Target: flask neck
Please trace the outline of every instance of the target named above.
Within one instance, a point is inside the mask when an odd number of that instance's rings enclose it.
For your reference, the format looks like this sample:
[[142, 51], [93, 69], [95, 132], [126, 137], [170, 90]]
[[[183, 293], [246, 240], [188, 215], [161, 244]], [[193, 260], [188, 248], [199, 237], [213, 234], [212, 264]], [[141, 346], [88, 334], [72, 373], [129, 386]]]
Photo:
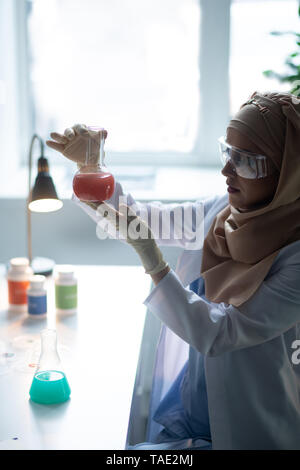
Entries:
[[57, 339], [56, 330], [46, 329], [41, 331], [41, 354], [39, 362], [37, 371], [56, 370], [61, 370], [62, 368], [60, 359], [58, 354], [57, 347]]
[[56, 352], [57, 344], [57, 339], [56, 330], [50, 329], [46, 329], [41, 331], [41, 342], [42, 354], [44, 351], [55, 350]]
[[90, 164], [86, 164], [80, 167], [79, 171], [81, 172], [79, 173], [96, 173], [101, 171], [102, 169], [101, 165], [99, 163], [95, 164], [88, 163]]
[[98, 165], [101, 167], [103, 166], [104, 152], [104, 144], [105, 140], [102, 132], [91, 132], [90, 130], [87, 144], [85, 166], [93, 166]]

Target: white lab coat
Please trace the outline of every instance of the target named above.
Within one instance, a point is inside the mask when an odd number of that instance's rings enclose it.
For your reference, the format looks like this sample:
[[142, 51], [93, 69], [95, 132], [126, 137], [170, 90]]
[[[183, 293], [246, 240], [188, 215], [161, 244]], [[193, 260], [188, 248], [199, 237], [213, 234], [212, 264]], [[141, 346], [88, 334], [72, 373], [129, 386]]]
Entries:
[[[200, 276], [202, 246], [197, 250], [185, 250], [182, 240], [157, 240], [159, 245], [182, 246], [183, 250], [175, 271], [171, 270], [153, 289], [144, 303], [164, 324], [158, 350], [160, 369], [163, 373], [161, 389], [151, 406], [154, 410], [169, 389], [188, 357], [189, 345], [203, 355], [207, 390], [209, 418], [213, 449], [300, 449], [300, 356], [294, 348], [300, 348], [300, 240], [285, 247], [278, 253], [266, 278], [252, 297], [238, 308], [223, 302], [219, 304], [207, 301], [192, 292], [187, 286]], [[191, 203], [195, 211], [200, 204], [204, 204], [204, 235], [205, 237], [216, 214], [228, 204], [228, 194]], [[149, 209], [154, 206], [161, 213], [175, 207], [156, 202], [140, 205]], [[110, 202], [117, 208], [118, 196], [123, 192], [119, 183]], [[81, 206], [96, 221], [94, 210]], [[136, 201], [128, 194], [127, 202], [130, 206]], [[167, 352], [172, 350], [172, 356]]]

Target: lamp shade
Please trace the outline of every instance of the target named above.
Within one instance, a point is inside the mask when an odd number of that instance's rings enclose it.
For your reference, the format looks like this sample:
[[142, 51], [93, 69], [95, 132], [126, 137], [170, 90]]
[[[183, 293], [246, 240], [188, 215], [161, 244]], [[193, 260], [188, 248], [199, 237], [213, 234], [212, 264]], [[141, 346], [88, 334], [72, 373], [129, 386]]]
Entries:
[[58, 210], [62, 207], [63, 203], [59, 200], [52, 178], [49, 173], [47, 159], [41, 156], [38, 162], [38, 174], [35, 181], [34, 185], [32, 189], [29, 201], [29, 209], [34, 212], [52, 212]]

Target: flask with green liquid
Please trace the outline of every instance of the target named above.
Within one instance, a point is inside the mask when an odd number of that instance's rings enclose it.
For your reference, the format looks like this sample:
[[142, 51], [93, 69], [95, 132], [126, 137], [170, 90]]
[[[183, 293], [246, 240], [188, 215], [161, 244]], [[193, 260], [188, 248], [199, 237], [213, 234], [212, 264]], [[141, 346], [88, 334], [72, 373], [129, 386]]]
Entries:
[[41, 353], [38, 365], [34, 375], [29, 394], [32, 401], [43, 404], [52, 404], [64, 402], [69, 399], [71, 391], [58, 354], [57, 347], [57, 339], [56, 330], [52, 329], [44, 329], [41, 333]]

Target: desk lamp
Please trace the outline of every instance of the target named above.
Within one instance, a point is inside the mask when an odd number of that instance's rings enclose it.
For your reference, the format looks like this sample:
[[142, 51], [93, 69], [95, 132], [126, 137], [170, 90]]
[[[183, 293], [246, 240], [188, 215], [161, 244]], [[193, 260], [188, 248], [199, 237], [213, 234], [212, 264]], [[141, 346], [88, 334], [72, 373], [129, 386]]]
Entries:
[[[39, 257], [32, 259], [32, 241], [31, 218], [31, 212], [45, 213], [46, 212], [53, 212], [58, 210], [64, 205], [58, 197], [53, 181], [49, 173], [49, 166], [47, 158], [44, 157], [44, 144], [42, 139], [36, 134], [34, 134], [31, 141], [28, 159], [29, 181], [29, 185], [27, 205], [27, 231], [28, 255], [29, 261], [33, 270], [34, 274], [50, 275], [52, 273], [55, 263], [53, 260]], [[31, 188], [32, 158], [33, 147], [36, 140], [40, 143], [40, 156], [37, 163], [38, 169], [38, 173], [33, 188]]]

